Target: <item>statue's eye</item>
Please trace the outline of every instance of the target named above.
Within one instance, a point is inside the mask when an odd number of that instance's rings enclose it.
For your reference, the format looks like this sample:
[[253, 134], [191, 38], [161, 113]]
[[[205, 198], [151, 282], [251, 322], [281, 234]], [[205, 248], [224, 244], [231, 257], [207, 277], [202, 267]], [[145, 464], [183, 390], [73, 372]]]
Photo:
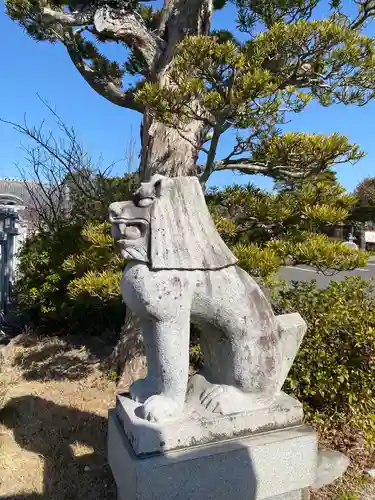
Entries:
[[125, 234], [126, 239], [134, 240], [142, 237], [142, 232], [140, 227], [136, 225], [129, 225], [126, 227]]

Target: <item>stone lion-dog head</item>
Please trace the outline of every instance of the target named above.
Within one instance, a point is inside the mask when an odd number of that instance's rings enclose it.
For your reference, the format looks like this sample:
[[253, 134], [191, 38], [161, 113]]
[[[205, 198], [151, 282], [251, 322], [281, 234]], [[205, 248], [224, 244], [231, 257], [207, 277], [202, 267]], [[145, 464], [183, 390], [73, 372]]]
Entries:
[[149, 182], [142, 183], [140, 188], [135, 193], [132, 200], [113, 203], [110, 207], [110, 220], [112, 224], [112, 234], [123, 258], [129, 261], [134, 260], [148, 263], [152, 270], [171, 269], [197, 270], [202, 269], [220, 269], [236, 263], [236, 258], [222, 240], [215, 227], [206, 204], [201, 186], [198, 179], [194, 177], [167, 178], [159, 175], [154, 175]]

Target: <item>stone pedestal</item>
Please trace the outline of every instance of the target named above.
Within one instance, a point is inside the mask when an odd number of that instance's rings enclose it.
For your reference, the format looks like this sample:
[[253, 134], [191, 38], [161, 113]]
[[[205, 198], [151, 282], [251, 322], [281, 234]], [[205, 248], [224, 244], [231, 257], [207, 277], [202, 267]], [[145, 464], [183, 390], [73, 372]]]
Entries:
[[118, 396], [116, 409], [110, 411], [109, 420], [108, 451], [109, 461], [117, 486], [120, 500], [230, 500], [308, 500], [308, 487], [315, 482], [317, 463], [317, 441], [314, 431], [302, 423], [302, 408], [297, 401], [283, 393], [272, 407], [266, 410], [223, 416], [203, 415], [187, 404], [187, 412], [181, 419], [161, 424], [153, 424], [137, 417], [138, 405], [125, 396]]

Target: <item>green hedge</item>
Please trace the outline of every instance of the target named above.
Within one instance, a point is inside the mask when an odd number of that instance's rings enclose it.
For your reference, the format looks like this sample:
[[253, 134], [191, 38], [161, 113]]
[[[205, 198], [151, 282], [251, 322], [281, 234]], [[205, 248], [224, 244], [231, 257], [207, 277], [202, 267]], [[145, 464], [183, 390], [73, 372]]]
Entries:
[[308, 415], [317, 420], [350, 422], [375, 436], [375, 306], [373, 282], [363, 280], [358, 277], [351, 277], [342, 282], [332, 281], [326, 290], [318, 290], [314, 281], [295, 283], [289, 288], [280, 292], [275, 302], [275, 309], [278, 314], [299, 311], [307, 323], [308, 330], [284, 387], [286, 391], [294, 395], [304, 404]]

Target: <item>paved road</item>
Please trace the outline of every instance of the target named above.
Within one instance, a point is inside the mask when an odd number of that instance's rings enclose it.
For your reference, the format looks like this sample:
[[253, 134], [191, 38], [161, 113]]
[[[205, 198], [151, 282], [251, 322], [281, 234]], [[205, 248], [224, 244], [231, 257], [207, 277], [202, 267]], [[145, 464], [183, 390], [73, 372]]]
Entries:
[[331, 280], [341, 281], [347, 276], [360, 276], [364, 279], [370, 279], [375, 277], [375, 260], [371, 259], [366, 267], [357, 269], [353, 271], [345, 271], [337, 273], [332, 276], [327, 276], [317, 272], [314, 268], [304, 265], [294, 266], [296, 267], [288, 266], [284, 267], [280, 270], [279, 275], [281, 279], [289, 281], [305, 281], [315, 279], [319, 288], [325, 288]]

